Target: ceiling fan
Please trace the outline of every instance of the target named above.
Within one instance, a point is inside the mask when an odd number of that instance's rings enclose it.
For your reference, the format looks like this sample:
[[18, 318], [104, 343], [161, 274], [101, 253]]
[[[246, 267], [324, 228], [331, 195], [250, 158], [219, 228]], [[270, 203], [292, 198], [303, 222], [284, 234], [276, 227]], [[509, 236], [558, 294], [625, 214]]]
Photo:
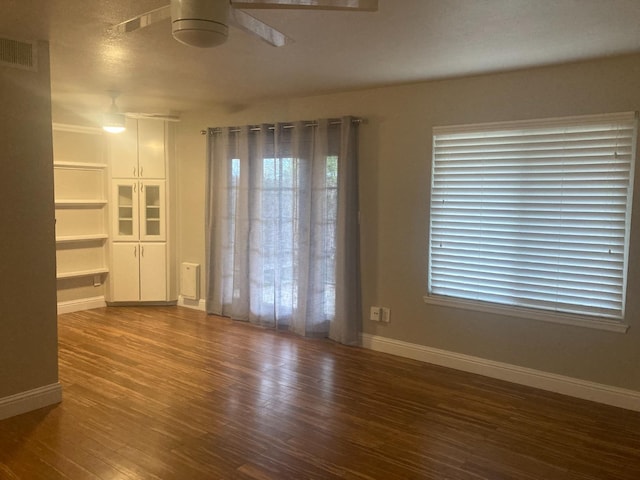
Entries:
[[234, 26], [246, 31], [277, 47], [283, 46], [291, 40], [286, 35], [245, 12], [244, 9], [294, 9], [360, 11], [378, 11], [378, 0], [171, 0], [169, 5], [144, 13], [112, 27], [113, 32], [125, 33], [137, 30], [166, 19], [171, 19], [173, 37], [180, 42], [188, 45], [202, 48], [215, 46], [224, 43], [228, 36], [228, 25]]
[[176, 122], [180, 122], [180, 116], [175, 113], [170, 113], [166, 114], [162, 113], [123, 112], [117, 107], [116, 100], [120, 94], [118, 91], [112, 90], [107, 92], [111, 100], [111, 105], [107, 112], [103, 113], [101, 123], [102, 129], [107, 132], [116, 134], [125, 131], [126, 127], [126, 118], [137, 119], [149, 119]]

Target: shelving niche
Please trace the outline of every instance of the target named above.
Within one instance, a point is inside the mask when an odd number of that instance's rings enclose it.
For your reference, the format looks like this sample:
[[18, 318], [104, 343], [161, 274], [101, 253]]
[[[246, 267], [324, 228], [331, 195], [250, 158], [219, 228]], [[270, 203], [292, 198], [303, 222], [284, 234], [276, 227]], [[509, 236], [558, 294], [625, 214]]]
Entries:
[[54, 178], [56, 221], [56, 247], [58, 291], [58, 309], [60, 313], [106, 305], [104, 284], [108, 271], [108, 211], [107, 172], [105, 140], [102, 130], [83, 126], [53, 124]]

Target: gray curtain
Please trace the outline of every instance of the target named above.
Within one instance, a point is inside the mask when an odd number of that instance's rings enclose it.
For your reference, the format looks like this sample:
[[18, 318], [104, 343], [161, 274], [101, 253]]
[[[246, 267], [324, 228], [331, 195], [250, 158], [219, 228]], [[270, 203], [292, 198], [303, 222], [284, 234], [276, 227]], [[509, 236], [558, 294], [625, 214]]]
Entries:
[[209, 129], [206, 221], [207, 277], [207, 312], [274, 328], [285, 328], [304, 336], [327, 336], [341, 343], [356, 344], [359, 339], [360, 310], [357, 145], [357, 124], [351, 116], [340, 119], [234, 128]]

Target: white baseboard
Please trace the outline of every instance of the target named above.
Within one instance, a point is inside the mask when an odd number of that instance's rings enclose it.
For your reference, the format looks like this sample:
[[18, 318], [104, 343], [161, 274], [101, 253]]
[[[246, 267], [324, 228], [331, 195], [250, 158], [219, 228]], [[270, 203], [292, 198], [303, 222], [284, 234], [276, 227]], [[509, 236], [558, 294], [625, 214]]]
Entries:
[[181, 306], [198, 310], [206, 311], [206, 302], [204, 299], [196, 300], [187, 299], [180, 295], [179, 294], [178, 301], [178, 305]]
[[438, 349], [368, 334], [362, 334], [362, 346], [373, 350], [481, 375], [587, 400], [631, 410], [640, 411], [640, 392], [587, 381], [537, 370]]
[[34, 410], [58, 403], [62, 402], [62, 386], [58, 383], [56, 383], [17, 394], [2, 398], [0, 398], [0, 420], [25, 413]]
[[105, 297], [103, 296], [99, 296], [97, 297], [93, 297], [69, 301], [62, 302], [58, 302], [57, 306], [57, 310], [58, 314], [70, 313], [72, 312], [92, 309], [95, 308], [101, 308], [106, 306]]

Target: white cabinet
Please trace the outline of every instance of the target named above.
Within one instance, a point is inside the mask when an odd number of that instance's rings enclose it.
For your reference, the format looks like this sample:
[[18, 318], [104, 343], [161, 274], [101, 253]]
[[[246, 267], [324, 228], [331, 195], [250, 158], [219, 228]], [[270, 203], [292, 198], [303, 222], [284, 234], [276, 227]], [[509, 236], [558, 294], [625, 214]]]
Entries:
[[168, 300], [167, 296], [166, 243], [154, 243], [142, 242], [140, 245], [140, 255], [139, 259], [140, 271], [140, 300], [145, 301]]
[[124, 302], [140, 300], [139, 274], [139, 261], [138, 257], [139, 247], [139, 242], [113, 242], [111, 250], [111, 298], [116, 300]]
[[143, 301], [154, 302], [167, 300], [166, 263], [166, 242], [114, 242], [112, 248], [112, 268], [111, 272], [112, 278], [112, 297], [119, 302], [132, 302]]
[[166, 178], [165, 145], [165, 123], [160, 121], [154, 120], [142, 121], [141, 119], [138, 123], [138, 177], [148, 179], [156, 178], [157, 179]]
[[111, 257], [109, 302], [143, 302], [162, 303], [175, 301], [172, 261], [175, 254], [171, 245], [169, 230], [169, 215], [167, 190], [169, 183], [169, 161], [171, 157], [169, 127], [165, 122], [154, 120], [136, 120], [128, 119], [125, 133], [109, 137], [109, 155], [111, 171]]
[[130, 241], [134, 240], [153, 241], [166, 241], [165, 180], [155, 180], [141, 181], [133, 179], [115, 179], [112, 185], [112, 196], [114, 204], [113, 225], [113, 238], [117, 241]]
[[126, 119], [126, 131], [111, 140], [110, 144], [110, 152], [111, 174], [112, 178], [165, 179], [166, 175], [165, 123], [160, 121]]

